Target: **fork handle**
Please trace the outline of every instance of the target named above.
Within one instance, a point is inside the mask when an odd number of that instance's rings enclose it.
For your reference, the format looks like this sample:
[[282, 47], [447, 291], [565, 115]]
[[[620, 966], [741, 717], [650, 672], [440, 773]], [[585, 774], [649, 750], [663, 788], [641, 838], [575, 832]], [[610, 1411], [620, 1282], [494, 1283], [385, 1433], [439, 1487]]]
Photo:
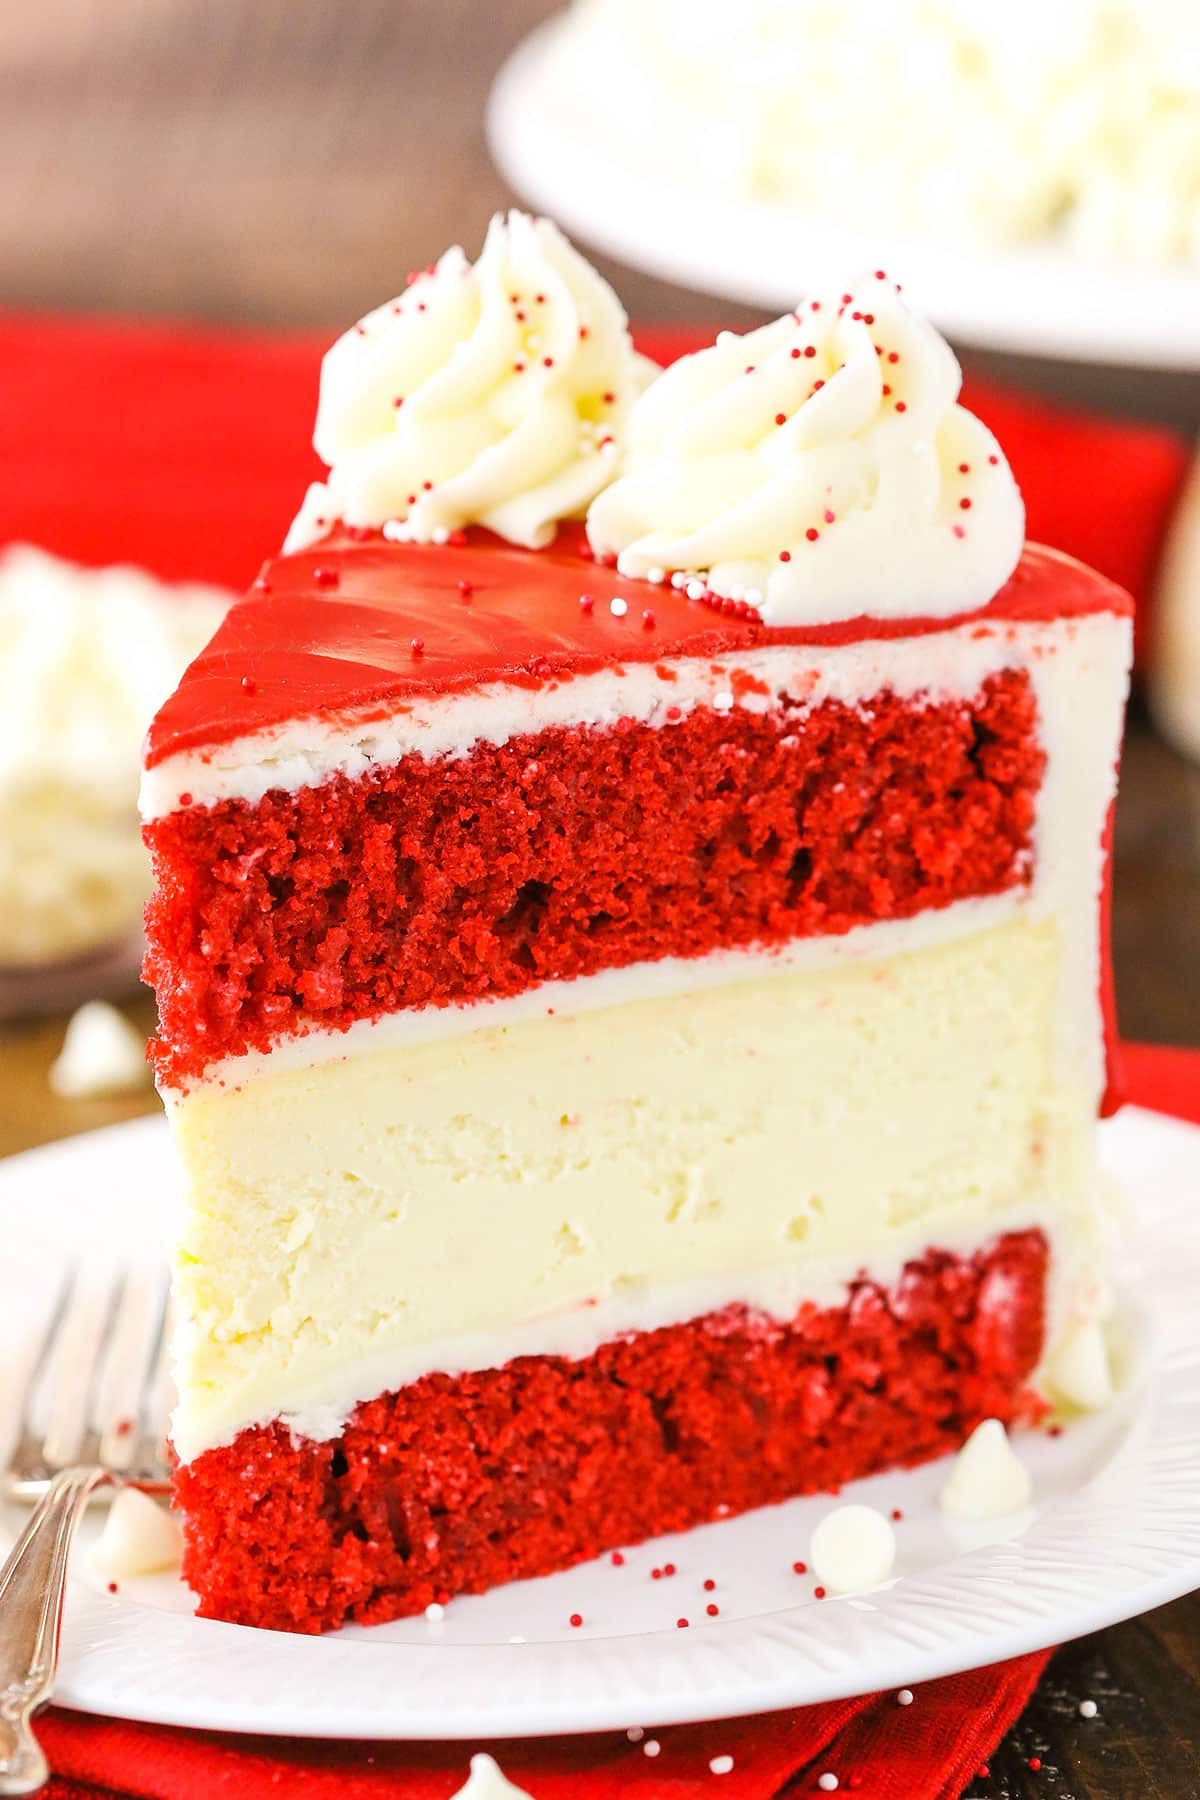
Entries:
[[106, 1468], [92, 1465], [67, 1468], [56, 1475], [0, 1571], [0, 1797], [34, 1794], [49, 1777], [50, 1770], [31, 1728], [32, 1715], [51, 1697], [58, 1660], [59, 1639], [69, 1555], [75, 1532], [92, 1490], [114, 1479]]

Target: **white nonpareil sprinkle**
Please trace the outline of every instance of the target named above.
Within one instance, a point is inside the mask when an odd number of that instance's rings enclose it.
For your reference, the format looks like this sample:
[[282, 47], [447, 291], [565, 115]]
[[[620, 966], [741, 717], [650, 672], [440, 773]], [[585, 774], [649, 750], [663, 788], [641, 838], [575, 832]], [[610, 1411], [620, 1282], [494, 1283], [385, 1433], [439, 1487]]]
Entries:
[[445, 1612], [444, 1606], [436, 1602], [431, 1602], [424, 1610], [424, 1617], [431, 1622], [439, 1622], [444, 1618]]
[[714, 694], [712, 701], [713, 709], [719, 711], [727, 711], [732, 709], [734, 702], [733, 694], [725, 689]]
[[610, 612], [617, 617], [623, 617], [627, 614], [628, 608], [628, 603], [622, 598], [618, 596], [610, 599]]
[[647, 570], [646, 574], [646, 578], [648, 582], [654, 585], [662, 585], [665, 581], [666, 577], [665, 572], [662, 568], [654, 567]]
[[757, 609], [761, 606], [764, 598], [762, 591], [755, 588], [747, 588], [744, 592], [744, 597], [745, 603]]
[[675, 571], [670, 577], [671, 586], [676, 589], [682, 589], [686, 584], [688, 577], [683, 571]]
[[1080, 1702], [1078, 1710], [1081, 1717], [1087, 1719], [1092, 1719], [1096, 1717], [1098, 1710], [1096, 1701], [1089, 1699], [1085, 1699]]
[[699, 580], [692, 580], [688, 582], [685, 590], [688, 598], [694, 600], [698, 600], [702, 599], [706, 591], [704, 583]]
[[433, 529], [431, 533], [432, 542], [436, 545], [444, 545], [448, 543], [450, 534], [449, 528], [444, 526], [438, 526]]
[[831, 1792], [837, 1790], [839, 1786], [839, 1780], [836, 1774], [828, 1771], [819, 1776], [817, 1785], [822, 1791]]
[[726, 1754], [717, 1756], [711, 1759], [709, 1765], [710, 1771], [717, 1776], [730, 1772], [735, 1764], [732, 1755]]
[[897, 1693], [897, 1703], [902, 1707], [906, 1707], [913, 1704], [914, 1696], [911, 1690], [904, 1688]]
[[628, 1740], [632, 1743], [638, 1743], [645, 1737], [644, 1728], [636, 1726], [627, 1729], [626, 1735]]
[[658, 1757], [661, 1747], [657, 1740], [649, 1739], [643, 1745], [643, 1754], [649, 1757]]

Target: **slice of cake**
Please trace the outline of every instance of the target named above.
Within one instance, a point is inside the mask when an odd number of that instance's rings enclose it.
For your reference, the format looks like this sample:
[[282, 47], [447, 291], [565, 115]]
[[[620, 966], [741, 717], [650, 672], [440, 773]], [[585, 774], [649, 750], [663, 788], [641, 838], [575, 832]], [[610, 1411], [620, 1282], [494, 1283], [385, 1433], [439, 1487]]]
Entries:
[[[1021, 503], [995, 440], [958, 407], [954, 358], [881, 276], [675, 366], [644, 392], [617, 302], [548, 225], [497, 224], [479, 265], [451, 256], [343, 340], [325, 366], [319, 439], [332, 471], [293, 534], [161, 712], [149, 738], [142, 801], [159, 884], [148, 922], [161, 1023], [155, 1057], [189, 1194], [176, 1259], [180, 1404], [173, 1423], [189, 1577], [208, 1615], [301, 1632], [393, 1617], [635, 1541], [955, 1448], [981, 1419], [1032, 1417], [1097, 1337], [1110, 1228], [1097, 1179], [1094, 1123], [1105, 1085], [1101, 895], [1130, 636], [1127, 598], [1086, 568], [1021, 541]], [[589, 535], [564, 519], [592, 501]]]

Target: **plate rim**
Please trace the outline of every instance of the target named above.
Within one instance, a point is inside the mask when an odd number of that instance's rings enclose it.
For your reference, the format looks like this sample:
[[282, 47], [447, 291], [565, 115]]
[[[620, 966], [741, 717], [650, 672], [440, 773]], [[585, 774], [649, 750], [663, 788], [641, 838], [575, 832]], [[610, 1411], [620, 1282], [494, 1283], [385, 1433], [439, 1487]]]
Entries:
[[[668, 1630], [524, 1644], [411, 1644], [351, 1637], [298, 1638], [272, 1633], [265, 1658], [262, 1635], [246, 1628], [118, 1603], [76, 1578], [70, 1587], [58, 1705], [151, 1723], [261, 1735], [357, 1739], [455, 1741], [598, 1731], [741, 1716], [925, 1681], [1065, 1641], [1164, 1603], [1200, 1584], [1200, 1461], [1193, 1450], [1200, 1411], [1200, 1347], [1186, 1343], [1186, 1323], [1169, 1312], [1157, 1322], [1163, 1351], [1128, 1404], [1135, 1423], [1095, 1479], [1045, 1506], [1025, 1537], [987, 1546], [901, 1580], [864, 1615], [836, 1599], [818, 1608], [804, 1604], [727, 1620], [686, 1635]], [[0, 1164], [0, 1218], [23, 1186], [88, 1168], [100, 1139], [114, 1156], [128, 1153], [134, 1133], [165, 1145], [165, 1122], [152, 1116], [32, 1149]], [[1106, 1129], [1141, 1143], [1140, 1158], [1156, 1148], [1200, 1173], [1200, 1127], [1142, 1108], [1129, 1108]], [[151, 1652], [157, 1667], [184, 1656], [187, 1665], [175, 1688], [140, 1684], [129, 1672]], [[209, 1655], [221, 1671], [222, 1701], [207, 1687], [194, 1699], [189, 1673]], [[1127, 1523], [1121, 1540], [1089, 1537], [1077, 1519], [1098, 1506], [1113, 1532], [1117, 1515]], [[269, 1692], [296, 1691], [307, 1697], [291, 1711], [262, 1703], [263, 1664], [276, 1665]], [[1018, 1582], [1021, 1566], [1043, 1559], [1057, 1581], [1031, 1595]], [[1186, 1207], [1186, 1179], [1145, 1207], [1151, 1218]], [[1160, 1232], [1159, 1262], [1179, 1278], [1178, 1243]], [[1200, 1268], [1200, 1234], [1182, 1260], [1186, 1278]], [[1067, 1620], [1062, 1619], [1064, 1567], [1074, 1572]], [[313, 1691], [335, 1691], [336, 1704], [313, 1706]], [[985, 1603], [996, 1618], [980, 1637], [979, 1608]], [[126, 1671], [105, 1683], [104, 1665]], [[1086, 1581], [1094, 1569], [1104, 1569], [1103, 1583]], [[1153, 1244], [1141, 1258], [1154, 1267]], [[1139, 1507], [1128, 1532], [1129, 1505]]]
[[[566, 106], [546, 72], [551, 50], [565, 23], [561, 14], [541, 23], [518, 44], [499, 69], [488, 96], [484, 128], [495, 163], [513, 187], [572, 232], [633, 269], [728, 300], [781, 312], [794, 305], [807, 287], [880, 265], [902, 272], [908, 296], [950, 337], [979, 348], [1087, 363], [1185, 372], [1200, 370], [1200, 269], [1091, 261], [1052, 245], [1022, 245], [1003, 250], [975, 249], [968, 258], [936, 240], [838, 229], [798, 207], [713, 193], [694, 194], [683, 184], [619, 162], [611, 135], [603, 140], [590, 129], [587, 116]], [[818, 281], [807, 285], [783, 274], [773, 243], [809, 241]], [[1029, 294], [1037, 295], [1036, 312], [1023, 303]], [[704, 247], [721, 243], [720, 256]]]

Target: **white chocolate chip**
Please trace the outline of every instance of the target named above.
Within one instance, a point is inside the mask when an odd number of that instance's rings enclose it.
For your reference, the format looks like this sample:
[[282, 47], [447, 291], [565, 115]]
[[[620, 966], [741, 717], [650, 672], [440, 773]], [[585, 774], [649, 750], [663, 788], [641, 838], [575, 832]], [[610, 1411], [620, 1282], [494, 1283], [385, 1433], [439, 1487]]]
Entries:
[[61, 1097], [74, 1099], [137, 1091], [150, 1085], [152, 1074], [145, 1055], [145, 1040], [115, 1007], [100, 1001], [90, 1001], [78, 1009], [69, 1022], [61, 1052], [49, 1071], [50, 1088]]
[[889, 1521], [876, 1509], [860, 1504], [851, 1504], [835, 1508], [824, 1516], [813, 1532], [810, 1542], [809, 1562], [820, 1583], [833, 1593], [843, 1594], [872, 1588], [887, 1580], [892, 1573], [896, 1551], [895, 1534]]
[[527, 1790], [521, 1789], [507, 1779], [494, 1759], [485, 1753], [477, 1753], [470, 1758], [470, 1772], [467, 1782], [457, 1791], [451, 1800], [531, 1800]]
[[1033, 1490], [1029, 1473], [1012, 1448], [1002, 1423], [995, 1418], [982, 1421], [958, 1452], [940, 1498], [941, 1509], [949, 1516], [962, 1521], [979, 1521], [1015, 1513], [1030, 1504]]
[[181, 1560], [182, 1540], [179, 1524], [170, 1512], [147, 1495], [134, 1488], [122, 1488], [114, 1495], [101, 1533], [92, 1550], [92, 1563], [98, 1574], [109, 1579], [129, 1578], [177, 1568]]
[[1070, 1329], [1051, 1357], [1048, 1373], [1048, 1384], [1057, 1399], [1085, 1410], [1097, 1410], [1112, 1400], [1113, 1382], [1107, 1347], [1101, 1325], [1094, 1319]]

